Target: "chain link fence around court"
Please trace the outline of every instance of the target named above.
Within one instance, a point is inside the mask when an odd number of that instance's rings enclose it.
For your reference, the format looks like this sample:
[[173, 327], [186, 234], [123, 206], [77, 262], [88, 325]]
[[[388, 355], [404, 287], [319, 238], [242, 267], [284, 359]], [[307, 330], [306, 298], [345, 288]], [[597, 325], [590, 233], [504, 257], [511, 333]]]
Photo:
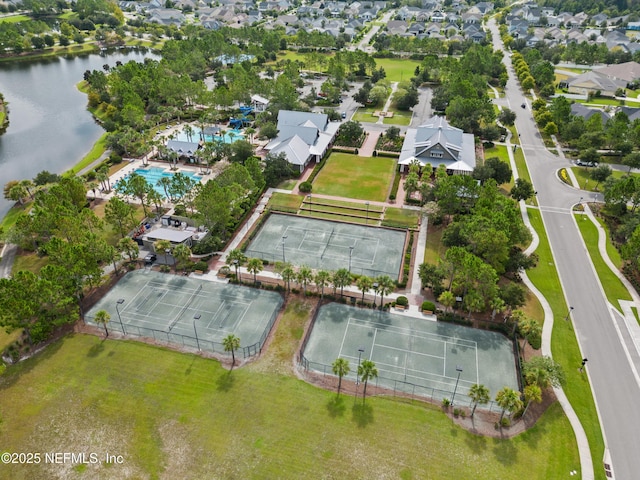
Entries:
[[[414, 399], [428, 400], [441, 403], [444, 399], [453, 400], [455, 407], [464, 407], [473, 408], [473, 402], [468, 395], [468, 389], [460, 386], [455, 390], [455, 399], [454, 396], [454, 390], [443, 390], [428, 386], [385, 377], [384, 375], [381, 375], [369, 381], [368, 385], [378, 388], [388, 390], [393, 392], [394, 396], [406, 397]], [[316, 362], [309, 361], [302, 353], [299, 358], [299, 364], [302, 368], [304, 373], [316, 372], [324, 377], [331, 377], [336, 378], [332, 366]], [[492, 412], [501, 412], [502, 409], [495, 401], [491, 400], [488, 404], [478, 404], [477, 408]], [[350, 375], [343, 377], [345, 379], [356, 381], [355, 376], [352, 371]]]
[[[143, 339], [147, 339], [151, 341], [169, 346], [175, 345], [194, 349], [195, 350], [219, 354], [223, 354], [231, 356], [231, 352], [226, 352], [222, 343], [208, 340], [197, 337], [197, 331], [194, 327], [194, 336], [190, 336], [163, 330], [154, 329], [132, 325], [125, 325], [117, 320], [112, 320], [105, 326], [110, 334], [117, 334], [126, 337], [137, 337]], [[260, 354], [268, 336], [274, 324], [279, 311], [274, 311], [271, 316], [263, 333], [258, 342], [248, 346], [241, 346], [235, 353], [236, 357], [248, 358]], [[92, 318], [88, 316], [84, 319], [95, 323]]]

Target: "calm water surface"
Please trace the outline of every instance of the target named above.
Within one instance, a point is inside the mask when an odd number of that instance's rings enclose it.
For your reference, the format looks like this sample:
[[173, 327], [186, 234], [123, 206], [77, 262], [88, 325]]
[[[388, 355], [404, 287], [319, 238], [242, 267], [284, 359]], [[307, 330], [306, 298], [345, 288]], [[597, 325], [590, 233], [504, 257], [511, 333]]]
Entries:
[[[0, 64], [0, 90], [9, 104], [9, 116], [10, 124], [6, 132], [0, 136], [0, 189], [10, 180], [32, 179], [39, 171], [46, 170], [55, 173], [61, 173], [70, 168], [85, 156], [104, 131], [93, 119], [86, 109], [87, 97], [76, 89], [76, 84], [81, 81], [86, 70], [101, 69], [104, 64], [115, 66], [116, 62], [143, 61], [145, 57], [160, 58], [154, 54], [135, 51], [113, 53], [103, 56], [97, 54], [79, 57], [9, 64]], [[13, 204], [0, 195], [0, 218], [4, 216]]]

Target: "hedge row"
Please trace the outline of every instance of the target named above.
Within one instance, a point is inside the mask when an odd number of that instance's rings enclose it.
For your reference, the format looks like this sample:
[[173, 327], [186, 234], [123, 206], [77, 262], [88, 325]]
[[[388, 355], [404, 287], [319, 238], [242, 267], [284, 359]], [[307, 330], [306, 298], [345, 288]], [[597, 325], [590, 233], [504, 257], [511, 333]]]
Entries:
[[397, 196], [397, 192], [399, 187], [400, 179], [401, 181], [401, 175], [397, 168], [395, 172], [392, 189], [389, 195], [389, 200], [395, 200]]
[[307, 180], [307, 182], [312, 183], [320, 171], [324, 166], [333, 149], [329, 149], [325, 155], [321, 160], [314, 168], [314, 169], [311, 174]]

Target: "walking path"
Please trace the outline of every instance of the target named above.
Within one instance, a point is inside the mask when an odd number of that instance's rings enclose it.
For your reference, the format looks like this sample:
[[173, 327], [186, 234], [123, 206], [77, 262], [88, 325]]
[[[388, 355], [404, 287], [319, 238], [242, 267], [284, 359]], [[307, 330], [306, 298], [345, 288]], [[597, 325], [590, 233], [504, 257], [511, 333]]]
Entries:
[[358, 156], [367, 157], [372, 157], [378, 140], [382, 132], [369, 132], [363, 144], [359, 149]]

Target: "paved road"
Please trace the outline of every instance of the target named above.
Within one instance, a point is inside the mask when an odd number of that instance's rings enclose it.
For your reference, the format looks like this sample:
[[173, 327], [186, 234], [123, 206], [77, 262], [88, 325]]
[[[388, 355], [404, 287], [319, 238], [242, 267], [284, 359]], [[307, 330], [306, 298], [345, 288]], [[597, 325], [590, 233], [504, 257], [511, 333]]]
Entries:
[[[587, 373], [591, 382], [607, 447], [609, 451], [616, 479], [622, 480], [638, 478], [640, 470], [640, 455], [636, 452], [640, 439], [640, 410], [637, 405], [640, 395], [640, 387], [636, 372], [640, 371], [640, 361], [632, 341], [619, 315], [614, 315], [607, 301], [570, 210], [583, 196], [585, 202], [594, 200], [595, 194], [574, 189], [558, 180], [556, 174], [557, 169], [569, 165], [569, 161], [550, 154], [545, 147], [530, 114], [528, 100], [526, 116], [519, 106], [525, 99], [515, 79], [509, 56], [504, 58], [511, 78], [507, 84], [505, 100], [518, 115], [516, 122], [532, 179], [538, 194], [538, 200], [567, 303], [574, 307], [572, 319], [583, 357], [588, 358]], [[503, 44], [496, 41], [497, 29], [495, 23], [490, 23], [496, 47]], [[595, 468], [602, 473], [602, 459], [594, 458]], [[580, 358], [576, 358], [576, 369], [580, 364]]]

